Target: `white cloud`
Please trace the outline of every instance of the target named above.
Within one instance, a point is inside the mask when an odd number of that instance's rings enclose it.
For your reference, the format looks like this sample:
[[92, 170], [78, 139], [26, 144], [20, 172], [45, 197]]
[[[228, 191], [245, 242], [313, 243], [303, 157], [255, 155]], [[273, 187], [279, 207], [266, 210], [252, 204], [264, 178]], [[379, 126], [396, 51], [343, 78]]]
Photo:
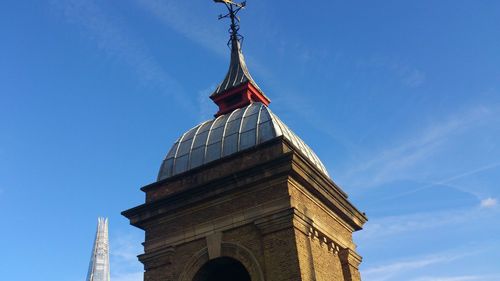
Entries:
[[498, 202], [497, 199], [489, 197], [490, 198], [488, 198], [481, 200], [480, 205], [483, 208], [491, 208], [497, 206]]
[[138, 241], [131, 236], [121, 236], [119, 237], [115, 237], [111, 240], [112, 244], [111, 255], [115, 262], [138, 263], [137, 256], [143, 251], [141, 246], [140, 241]]
[[363, 280], [372, 281], [381, 281], [390, 280], [394, 277], [400, 275], [398, 274], [406, 273], [412, 270], [420, 269], [434, 265], [446, 263], [462, 258], [466, 256], [465, 254], [461, 254], [447, 255], [439, 254], [441, 255], [435, 255], [413, 258], [414, 259], [396, 261], [394, 262], [379, 266], [372, 267], [361, 271]]
[[135, 272], [133, 273], [128, 273], [116, 275], [112, 275], [111, 278], [111, 280], [116, 281], [143, 281], [143, 272]]
[[428, 277], [430, 276], [424, 277], [419, 277], [415, 279], [410, 280], [413, 281], [477, 281], [498, 281], [500, 277], [499, 276], [485, 275], [466, 275], [462, 276], [456, 276]]
[[142, 273], [143, 265], [138, 261], [137, 256], [143, 252], [141, 243], [143, 239], [142, 235], [135, 235], [133, 231], [129, 233], [115, 235], [110, 238], [110, 248], [111, 276], [113, 281], [135, 281], [142, 280]]

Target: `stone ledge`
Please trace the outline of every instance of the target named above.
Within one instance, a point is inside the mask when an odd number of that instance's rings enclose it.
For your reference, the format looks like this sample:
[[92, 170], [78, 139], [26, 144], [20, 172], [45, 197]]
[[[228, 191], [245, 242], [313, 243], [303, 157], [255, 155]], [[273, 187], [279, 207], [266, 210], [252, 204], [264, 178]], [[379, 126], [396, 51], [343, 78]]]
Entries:
[[215, 232], [221, 232], [248, 224], [253, 223], [261, 218], [277, 213], [290, 208], [289, 199], [285, 198], [268, 202], [240, 212], [231, 214], [196, 226], [192, 229], [183, 232], [170, 235], [167, 239], [162, 238], [160, 242], [152, 242], [144, 243], [145, 250], [147, 253], [159, 251], [164, 248], [172, 247], [177, 245], [204, 238], [209, 235]]

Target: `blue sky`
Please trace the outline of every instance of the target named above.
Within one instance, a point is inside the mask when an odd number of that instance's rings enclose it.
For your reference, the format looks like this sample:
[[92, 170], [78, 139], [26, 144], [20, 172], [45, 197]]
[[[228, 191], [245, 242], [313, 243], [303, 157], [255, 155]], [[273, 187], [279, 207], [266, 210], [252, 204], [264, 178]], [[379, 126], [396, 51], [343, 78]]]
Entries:
[[[365, 258], [361, 268], [364, 281], [500, 281], [500, 206], [500, 42], [499, 1], [316, 1], [248, 1], [248, 9], [241, 13], [245, 56], [254, 79], [272, 100], [271, 109], [315, 150], [336, 182], [350, 195], [350, 200], [371, 218], [365, 229], [355, 235], [359, 253]], [[141, 266], [134, 257], [141, 252], [142, 231], [132, 228], [119, 212], [144, 202], [140, 187], [154, 181], [163, 156], [180, 133], [210, 117], [217, 109], [207, 97], [224, 76], [228, 65], [227, 23], [216, 19], [223, 8], [208, 1], [131, 0], [117, 1], [73, 0], [33, 1], [4, 1], [0, 12], [0, 217], [3, 223], [0, 240], [2, 251], [0, 274], [5, 280], [83, 281], [85, 277], [98, 215], [110, 217], [112, 280], [117, 281], [141, 281]]]

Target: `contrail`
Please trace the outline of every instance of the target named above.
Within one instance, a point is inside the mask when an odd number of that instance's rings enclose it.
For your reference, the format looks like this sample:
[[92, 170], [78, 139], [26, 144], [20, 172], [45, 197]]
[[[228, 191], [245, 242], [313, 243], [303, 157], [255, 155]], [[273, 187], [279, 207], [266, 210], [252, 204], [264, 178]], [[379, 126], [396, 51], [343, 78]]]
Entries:
[[494, 162], [496, 163], [489, 164], [464, 173], [459, 174], [437, 182], [434, 182], [427, 184], [415, 189], [407, 191], [385, 199], [385, 200], [399, 198], [403, 196], [427, 189], [433, 186], [447, 184], [455, 180], [469, 176], [487, 170], [495, 168], [499, 166], [500, 166], [500, 162]]

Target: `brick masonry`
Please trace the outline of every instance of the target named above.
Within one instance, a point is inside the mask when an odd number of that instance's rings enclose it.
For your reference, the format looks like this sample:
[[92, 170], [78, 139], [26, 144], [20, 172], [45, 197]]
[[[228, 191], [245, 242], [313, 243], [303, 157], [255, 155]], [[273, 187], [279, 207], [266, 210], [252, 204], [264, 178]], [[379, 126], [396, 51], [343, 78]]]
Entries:
[[230, 257], [242, 263], [253, 281], [283, 281], [302, 280], [361, 281], [358, 269], [361, 260], [351, 236], [354, 231], [360, 230], [366, 219], [347, 199], [345, 193], [296, 151], [286, 140], [279, 138], [254, 148], [219, 160], [204, 166], [142, 188], [146, 195], [146, 203], [123, 212], [133, 225], [145, 231], [144, 253], [138, 259], [145, 265], [144, 281], [191, 281], [200, 268], [208, 261], [220, 257]]

